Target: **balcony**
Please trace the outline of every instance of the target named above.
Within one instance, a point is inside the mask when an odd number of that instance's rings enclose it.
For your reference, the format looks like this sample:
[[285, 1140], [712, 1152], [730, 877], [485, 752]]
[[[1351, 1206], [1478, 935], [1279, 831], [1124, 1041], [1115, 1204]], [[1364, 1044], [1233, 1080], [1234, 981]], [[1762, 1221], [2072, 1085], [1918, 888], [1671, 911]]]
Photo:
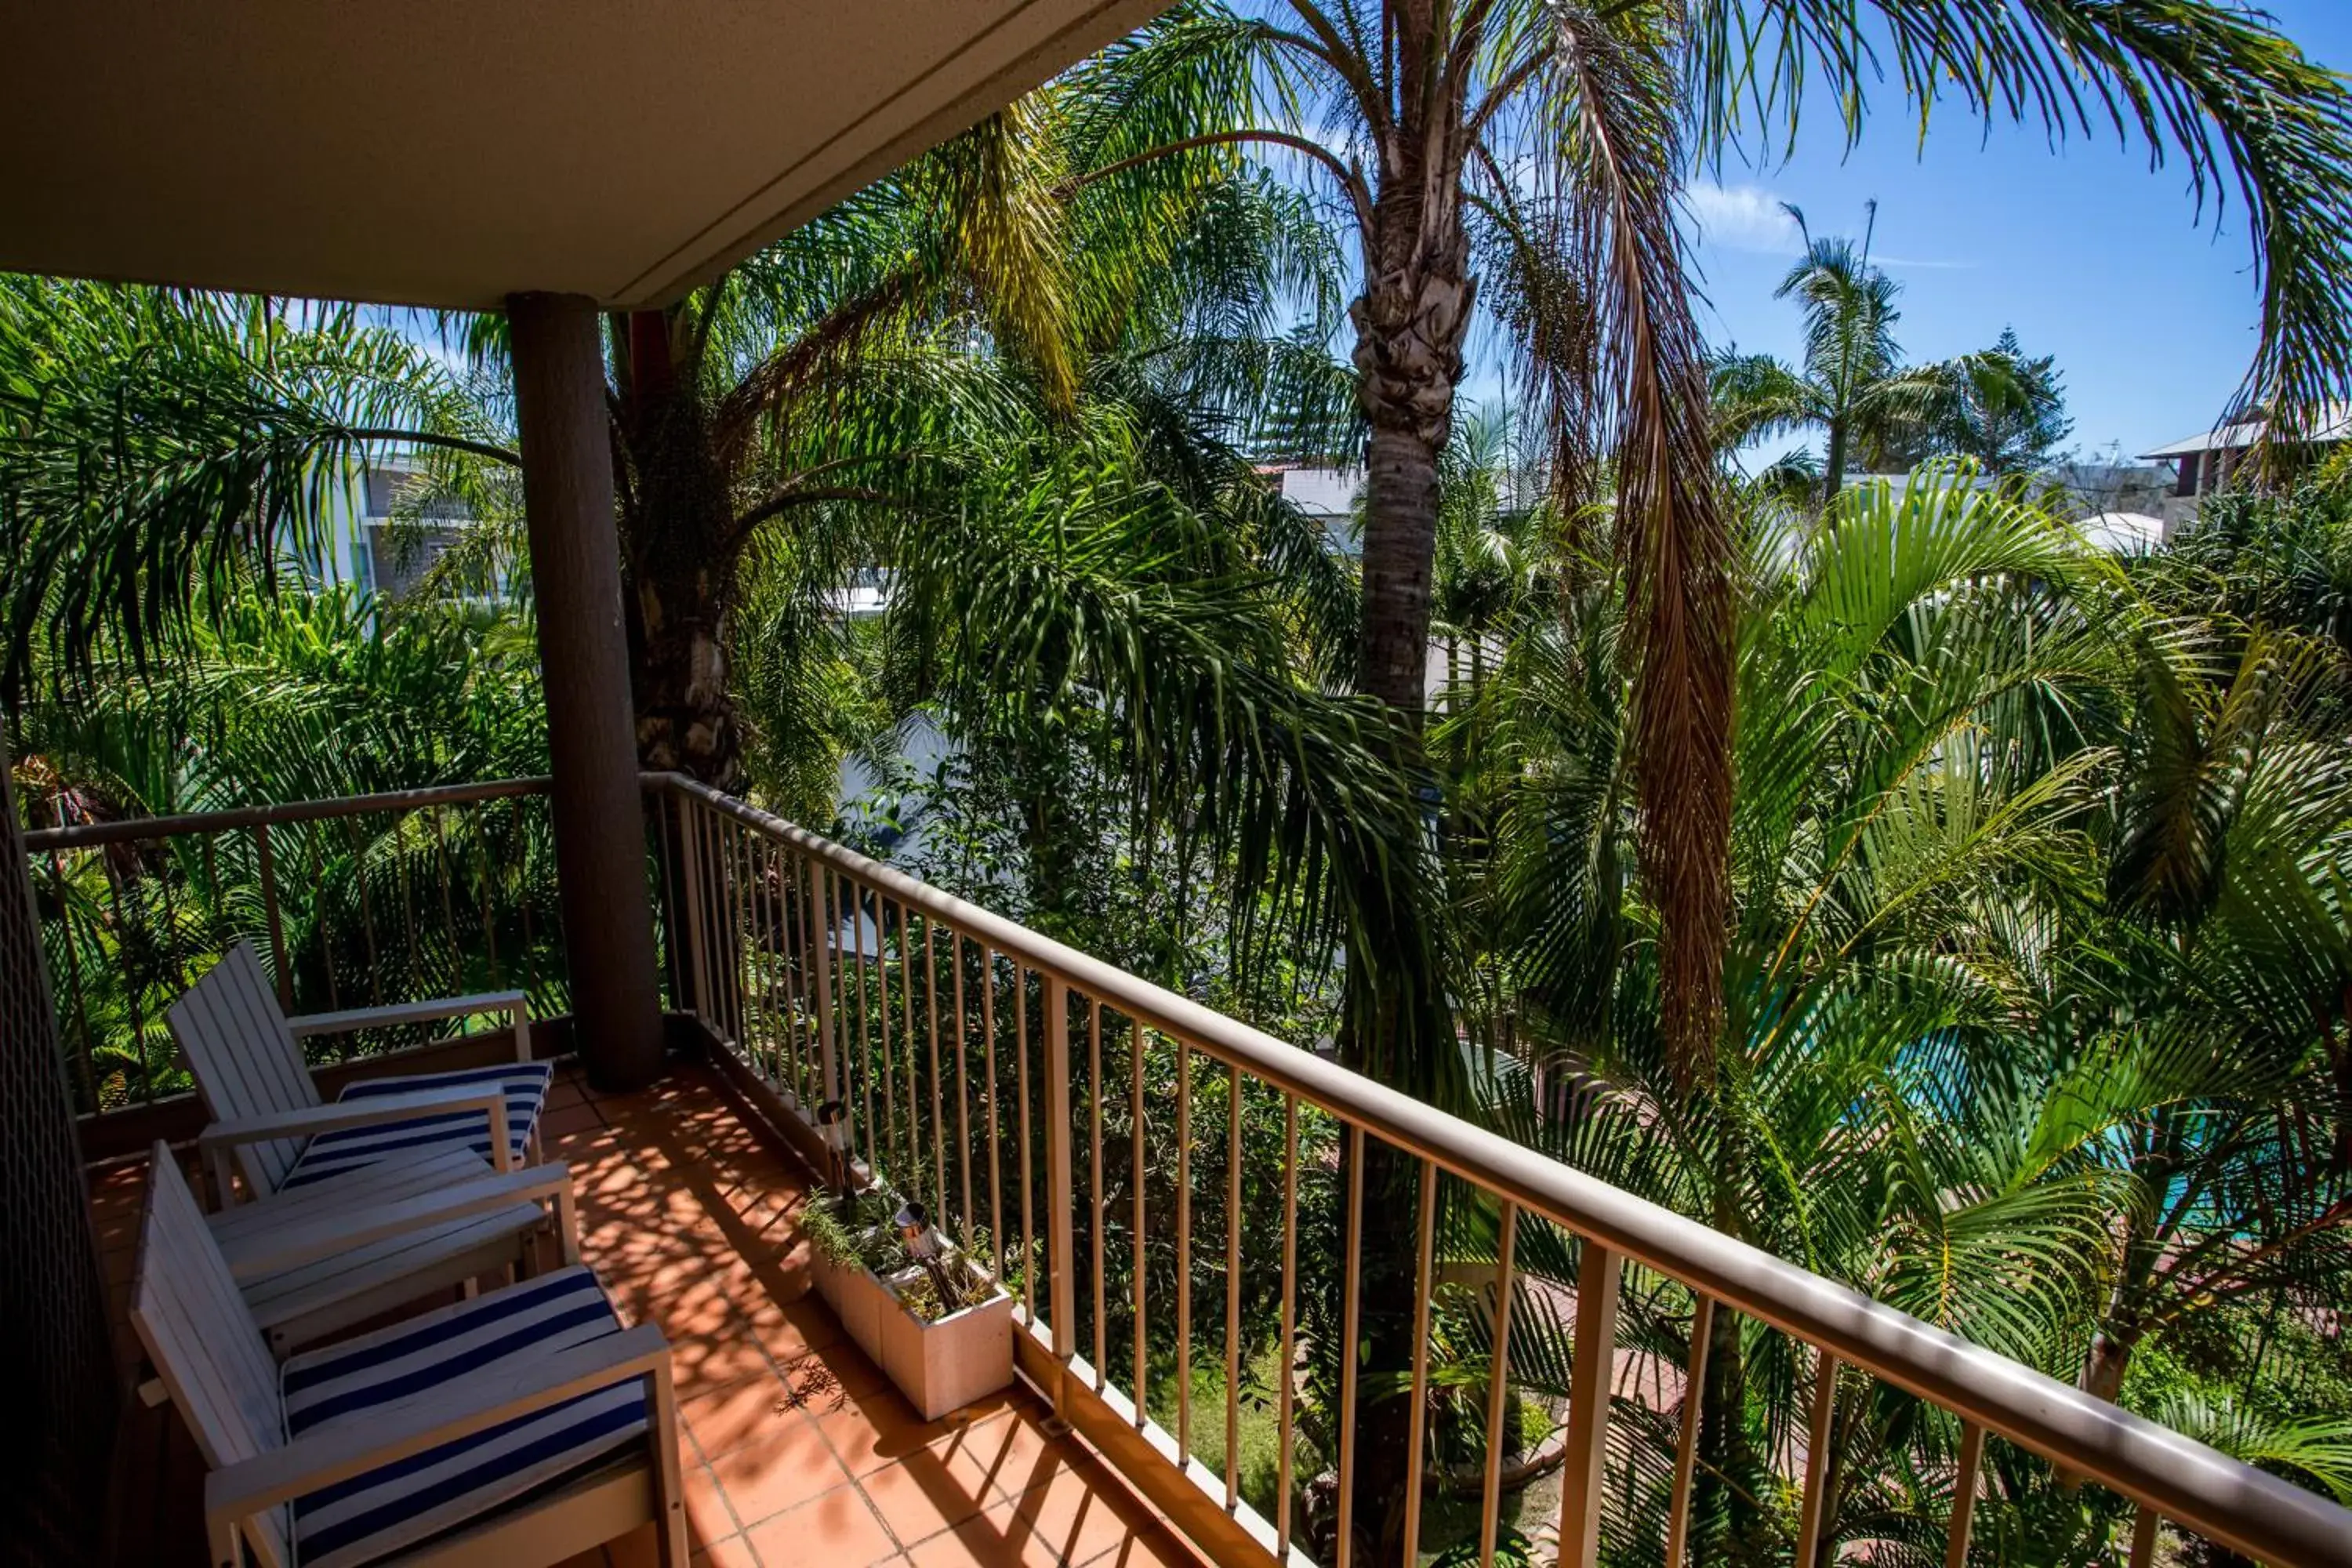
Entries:
[[[547, 1156], [572, 1169], [584, 1257], [632, 1316], [659, 1324], [675, 1347], [690, 1540], [713, 1565], [823, 1562], [846, 1568], [879, 1563], [1006, 1568], [1014, 1563], [1144, 1568], [1191, 1563], [1192, 1553], [1074, 1438], [1047, 1431], [1050, 1409], [1021, 1391], [922, 1423], [812, 1294], [795, 1217], [808, 1197], [808, 1177], [709, 1067], [688, 1064], [656, 1089], [600, 1096], [569, 1063], [560, 1070], [543, 1131]], [[202, 1563], [201, 1460], [170, 1406], [144, 1412], [128, 1446], [144, 1472], [131, 1479], [121, 1562]], [[144, 1163], [132, 1158], [95, 1172], [91, 1188], [115, 1319], [125, 1311]], [[654, 1562], [651, 1529], [578, 1560], [578, 1568]], [[129, 1384], [142, 1375], [136, 1343], [123, 1329], [116, 1341]]]
[[[693, 1531], [710, 1562], [1332, 1564], [1382, 1559], [1490, 1562], [1518, 1535], [1580, 1568], [1610, 1548], [1681, 1568], [1700, 1466], [1699, 1401], [1711, 1347], [1735, 1326], [1801, 1381], [1809, 1420], [1771, 1445], [1796, 1568], [1890, 1548], [1839, 1519], [1852, 1402], [1887, 1389], [1945, 1440], [1912, 1508], [1956, 1566], [2002, 1469], [2046, 1460], [2124, 1500], [2113, 1556], [2140, 1567], [2197, 1538], [2281, 1564], [2352, 1564], [2352, 1512], [924, 885], [747, 805], [669, 774], [644, 778], [646, 873], [656, 899], [671, 1069], [653, 1089], [605, 1097], [566, 1066], [546, 1123], [547, 1152], [573, 1167], [586, 1256], [626, 1307], [677, 1345]], [[513, 782], [27, 835], [86, 1155], [100, 1160], [197, 1127], [155, 1018], [223, 938], [253, 940], [296, 1012], [501, 984], [531, 990], [541, 1051], [562, 1053], [567, 983], [541, 893], [542, 784]], [[1017, 1392], [923, 1424], [808, 1291], [813, 1173], [833, 1164], [928, 1204], [948, 1235], [1013, 1298]], [[146, 1415], [123, 1481], [152, 1562], [195, 1555], [194, 1455], [164, 1410]], [[121, 1159], [95, 1167], [91, 1190], [118, 1313], [141, 1172]], [[499, 1047], [492, 1036], [429, 1042], [386, 1035], [317, 1065], [323, 1081], [402, 1053], [443, 1063]], [[1574, 1329], [1569, 1364], [1535, 1368], [1540, 1321]], [[1357, 1467], [1394, 1466], [1393, 1495], [1364, 1497]], [[1365, 1239], [1412, 1271], [1385, 1291]], [[842, 1107], [838, 1149], [817, 1128], [821, 1102]], [[100, 929], [127, 961], [95, 973]], [[1514, 1448], [1530, 1403], [1549, 1435]]]

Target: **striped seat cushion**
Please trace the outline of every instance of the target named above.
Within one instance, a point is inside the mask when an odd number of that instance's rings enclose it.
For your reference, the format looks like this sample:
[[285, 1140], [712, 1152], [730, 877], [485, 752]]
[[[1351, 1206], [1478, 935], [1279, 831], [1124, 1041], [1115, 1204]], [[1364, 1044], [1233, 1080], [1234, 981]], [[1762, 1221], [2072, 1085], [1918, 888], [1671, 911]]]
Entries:
[[[471, 1112], [444, 1112], [320, 1134], [310, 1140], [280, 1184], [280, 1192], [388, 1159], [464, 1147], [488, 1159], [491, 1152], [481, 1115]], [[339, 1102], [456, 1086], [503, 1084], [508, 1126], [515, 1163], [522, 1163], [551, 1081], [551, 1063], [507, 1063], [480, 1068], [363, 1080], [346, 1087]]]
[[[340, 1568], [372, 1562], [478, 1519], [489, 1510], [606, 1458], [646, 1432], [648, 1392], [641, 1377], [508, 1421], [300, 1498], [292, 1505], [297, 1557], [301, 1568]], [[610, 1302], [588, 1268], [574, 1267], [449, 1307], [352, 1342], [293, 1358], [280, 1370], [280, 1390], [289, 1437], [377, 1418], [389, 1408], [463, 1391], [477, 1380], [525, 1369], [535, 1360], [617, 1331], [621, 1326]]]

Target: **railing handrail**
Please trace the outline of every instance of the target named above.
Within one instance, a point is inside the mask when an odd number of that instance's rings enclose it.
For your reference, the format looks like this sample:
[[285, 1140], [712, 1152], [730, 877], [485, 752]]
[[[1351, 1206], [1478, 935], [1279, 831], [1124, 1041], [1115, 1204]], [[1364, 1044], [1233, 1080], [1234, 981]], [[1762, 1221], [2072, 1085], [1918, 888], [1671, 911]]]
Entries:
[[331, 799], [303, 801], [156, 816], [134, 817], [28, 831], [22, 836], [26, 852], [82, 847], [283, 824], [550, 793], [552, 780], [542, 775], [436, 786]]
[[2275, 1563], [2352, 1568], [2352, 1510], [1854, 1290], [1277, 1039], [1247, 1025], [955, 897], [680, 773], [646, 773], [646, 788], [683, 794], [1077, 989], [1144, 1026], [1178, 1037], [1570, 1229], [2092, 1479], [2232, 1550]]

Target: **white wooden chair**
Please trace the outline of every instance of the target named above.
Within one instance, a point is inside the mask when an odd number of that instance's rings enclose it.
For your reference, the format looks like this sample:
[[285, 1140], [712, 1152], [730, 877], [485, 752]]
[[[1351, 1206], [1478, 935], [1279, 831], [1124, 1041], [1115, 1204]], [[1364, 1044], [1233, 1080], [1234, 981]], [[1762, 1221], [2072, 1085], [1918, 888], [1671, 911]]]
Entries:
[[[410, 1162], [457, 1151], [471, 1151], [502, 1172], [535, 1154], [538, 1122], [552, 1075], [552, 1065], [530, 1060], [528, 999], [522, 992], [503, 992], [287, 1018], [248, 945], [240, 942], [170, 1009], [166, 1018], [215, 1121], [200, 1140], [221, 1205], [231, 1203], [230, 1156], [249, 1196], [267, 1196], [390, 1161]], [[371, 1079], [348, 1085], [331, 1106], [321, 1101], [298, 1041], [309, 1036], [487, 1014], [511, 1018], [518, 1060], [488, 1067]]]
[[205, 1501], [210, 1561], [217, 1568], [243, 1568], [247, 1552], [265, 1568], [352, 1568], [375, 1562], [471, 1568], [542, 1568], [655, 1521], [663, 1563], [686, 1568], [687, 1551], [669, 1346], [654, 1325], [626, 1329], [588, 1269], [570, 1267], [273, 1366], [229, 1268], [177, 1166], [157, 1144], [133, 1286], [131, 1321], [209, 1466]]
[[569, 1168], [561, 1163], [498, 1172], [467, 1150], [451, 1150], [417, 1159], [380, 1163], [333, 1182], [309, 1184], [207, 1215], [206, 1224], [272, 1353], [281, 1357], [307, 1343], [424, 1296], [490, 1276], [532, 1271], [538, 1236], [551, 1229], [563, 1265], [581, 1261]]

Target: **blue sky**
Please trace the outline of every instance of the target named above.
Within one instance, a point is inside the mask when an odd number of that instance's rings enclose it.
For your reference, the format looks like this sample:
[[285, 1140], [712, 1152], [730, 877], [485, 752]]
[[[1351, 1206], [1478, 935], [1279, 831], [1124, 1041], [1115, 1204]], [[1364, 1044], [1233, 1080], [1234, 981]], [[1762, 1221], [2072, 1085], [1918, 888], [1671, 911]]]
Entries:
[[[1913, 360], [1936, 359], [1990, 345], [2004, 327], [2014, 327], [2027, 353], [2056, 355], [2076, 426], [2071, 443], [2091, 456], [2117, 442], [2126, 456], [2208, 427], [2237, 386], [2250, 359], [2259, 311], [2242, 210], [2232, 201], [2216, 235], [2210, 207], [2200, 226], [2179, 163], [2151, 173], [2144, 150], [2120, 148], [2112, 136], [2052, 149], [2041, 131], [1999, 126], [1989, 138], [1958, 113], [1934, 124], [1923, 150], [1892, 92], [1850, 157], [1835, 127], [1825, 123], [1786, 161], [1765, 170], [1726, 164], [1717, 182], [1694, 185], [1689, 204], [1705, 234], [1698, 249], [1703, 321], [1711, 340], [1793, 359], [1800, 345], [1795, 309], [1770, 297], [1799, 244], [1778, 203], [1801, 205], [1814, 233], [1861, 234], [1868, 199], [1879, 201], [1874, 254], [1905, 286], [1897, 336]], [[2271, 0], [2270, 12], [2309, 57], [2337, 70], [2352, 69], [2352, 0]]]

